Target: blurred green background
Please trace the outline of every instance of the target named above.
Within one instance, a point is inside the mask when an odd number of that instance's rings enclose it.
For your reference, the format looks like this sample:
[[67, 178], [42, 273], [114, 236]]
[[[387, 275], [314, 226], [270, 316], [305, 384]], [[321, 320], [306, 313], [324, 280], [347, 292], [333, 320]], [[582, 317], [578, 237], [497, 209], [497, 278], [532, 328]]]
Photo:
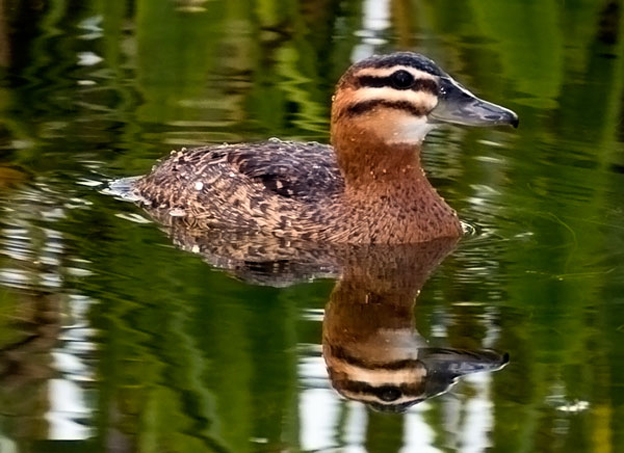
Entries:
[[[110, 451], [114, 452], [389, 451], [624, 452], [624, 348], [624, 268], [624, 4], [614, 0], [339, 0], [0, 0], [0, 452]], [[478, 95], [517, 111], [522, 121], [519, 130], [445, 128], [430, 134], [423, 157], [433, 184], [479, 233], [463, 241], [426, 283], [414, 312], [417, 329], [435, 345], [463, 348], [489, 347], [510, 353], [511, 362], [503, 371], [460, 382], [450, 393], [421, 404], [402, 415], [381, 414], [342, 399], [330, 388], [320, 354], [322, 311], [335, 282], [321, 280], [280, 289], [251, 286], [207, 265], [200, 257], [176, 249], [169, 238], [137, 208], [100, 192], [108, 179], [146, 173], [156, 159], [181, 146], [279, 137], [327, 142], [332, 86], [350, 63], [373, 53], [407, 49], [424, 53]]]

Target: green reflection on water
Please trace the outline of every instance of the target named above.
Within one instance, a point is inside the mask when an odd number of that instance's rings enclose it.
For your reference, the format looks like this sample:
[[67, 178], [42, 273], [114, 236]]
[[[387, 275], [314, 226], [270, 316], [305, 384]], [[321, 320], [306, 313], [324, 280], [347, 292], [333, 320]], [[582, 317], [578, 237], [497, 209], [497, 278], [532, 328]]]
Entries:
[[[0, 221], [0, 451], [245, 451], [296, 450], [360, 444], [375, 452], [416, 445], [415, 425], [423, 443], [449, 452], [468, 447], [501, 451], [621, 451], [624, 447], [622, 337], [624, 330], [623, 301], [623, 69], [622, 3], [617, 1], [402, 1], [384, 2], [330, 1], [81, 1], [0, 1], [0, 206], [5, 214]], [[279, 289], [251, 286], [212, 269], [197, 256], [173, 248], [170, 239], [152, 223], [136, 223], [140, 210], [99, 193], [90, 183], [142, 173], [171, 148], [200, 143], [258, 139], [275, 136], [326, 141], [332, 86], [354, 55], [408, 48], [428, 54], [479, 95], [517, 110], [522, 120], [519, 131], [447, 129], [432, 134], [425, 152], [426, 167], [440, 191], [482, 234], [459, 245], [424, 286], [414, 313], [417, 330], [434, 346], [470, 349], [492, 347], [512, 355], [507, 368], [484, 379], [461, 381], [450, 394], [423, 403], [405, 416], [388, 416], [342, 400], [330, 389], [320, 361], [321, 325], [316, 314], [327, 302], [335, 282], [324, 280]], [[71, 382], [78, 396], [54, 398], [57, 381]]]

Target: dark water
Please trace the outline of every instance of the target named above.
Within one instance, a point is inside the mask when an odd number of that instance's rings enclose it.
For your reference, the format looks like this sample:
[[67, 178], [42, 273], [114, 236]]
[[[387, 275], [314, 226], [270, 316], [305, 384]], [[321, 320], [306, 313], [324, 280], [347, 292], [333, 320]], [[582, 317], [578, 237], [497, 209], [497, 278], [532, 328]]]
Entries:
[[[624, 120], [624, 6], [621, 1], [489, 0], [338, 1], [142, 0], [0, 0], [0, 452], [391, 451], [624, 452]], [[310, 272], [295, 285], [255, 286], [207, 264], [202, 256], [175, 248], [170, 237], [141, 210], [101, 192], [110, 179], [142, 173], [170, 149], [197, 144], [279, 137], [326, 141], [332, 86], [350, 62], [373, 53], [399, 49], [424, 52], [479, 95], [519, 112], [520, 130], [444, 128], [430, 135], [425, 152], [426, 167], [437, 188], [479, 233], [463, 241], [437, 266], [449, 249], [350, 252], [334, 255], [325, 275], [331, 277], [338, 261], [346, 276], [305, 281], [319, 272]], [[411, 391], [416, 400], [446, 392], [395, 414], [343, 397], [331, 386], [327, 369], [365, 368], [365, 362], [396, 357], [404, 361], [402, 371], [417, 383]], [[387, 385], [380, 392], [359, 393], [386, 402], [398, 401], [397, 389]], [[349, 301], [375, 296], [368, 308], [356, 307]], [[381, 372], [373, 368], [362, 374], [373, 381]], [[468, 373], [451, 388], [453, 377]]]

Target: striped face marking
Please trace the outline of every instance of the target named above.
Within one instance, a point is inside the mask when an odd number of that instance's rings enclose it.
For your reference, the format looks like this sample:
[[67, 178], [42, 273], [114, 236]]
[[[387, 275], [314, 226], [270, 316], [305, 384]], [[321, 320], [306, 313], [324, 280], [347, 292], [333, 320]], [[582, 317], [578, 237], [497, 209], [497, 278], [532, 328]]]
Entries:
[[394, 108], [407, 111], [413, 115], [418, 116], [424, 115], [437, 105], [437, 100], [439, 88], [435, 77], [423, 71], [405, 66], [396, 66], [391, 68], [365, 68], [353, 74], [353, 90], [350, 102], [350, 110], [357, 114], [365, 113], [367, 109], [355, 106], [366, 103], [369, 108], [377, 104], [389, 108]]
[[427, 121], [427, 114], [437, 106], [439, 91], [438, 77], [428, 72], [403, 64], [389, 66], [356, 68], [343, 88], [340, 116], [355, 121], [363, 121], [380, 136], [390, 143], [420, 143], [432, 127]]
[[359, 87], [381, 88], [386, 87], [390, 87], [399, 90], [427, 91], [437, 96], [438, 90], [438, 85], [436, 82], [436, 77], [427, 72], [406, 66], [401, 65], [388, 68], [364, 68], [358, 71], [354, 75], [354, 84]]

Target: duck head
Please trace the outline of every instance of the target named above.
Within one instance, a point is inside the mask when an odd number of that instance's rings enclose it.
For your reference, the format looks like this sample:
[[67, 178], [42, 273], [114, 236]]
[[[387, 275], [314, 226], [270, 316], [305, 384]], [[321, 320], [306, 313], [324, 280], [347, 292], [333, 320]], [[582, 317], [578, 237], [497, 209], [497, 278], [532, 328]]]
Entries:
[[[420, 54], [409, 52], [399, 52], [386, 55], [372, 56], [351, 66], [338, 82], [332, 105], [332, 140], [341, 168], [348, 168], [344, 177], [349, 178], [348, 166], [354, 161], [363, 158], [363, 154], [385, 154], [379, 152], [394, 148], [398, 150], [410, 151], [393, 164], [401, 166], [406, 165], [405, 158], [413, 157], [414, 149], [418, 150], [427, 133], [440, 124], [449, 123], [473, 126], [492, 126], [505, 125], [518, 126], [518, 117], [513, 111], [478, 98], [440, 68], [436, 63]], [[373, 167], [381, 162], [371, 162]]]
[[440, 68], [435, 62], [420, 54], [408, 52], [399, 52], [386, 55], [369, 57], [351, 66], [339, 81], [333, 101], [332, 116], [333, 134], [340, 134], [342, 128], [365, 128], [388, 143], [420, 143], [431, 129], [442, 122], [473, 126], [519, 125], [518, 117], [513, 111], [478, 98]]

